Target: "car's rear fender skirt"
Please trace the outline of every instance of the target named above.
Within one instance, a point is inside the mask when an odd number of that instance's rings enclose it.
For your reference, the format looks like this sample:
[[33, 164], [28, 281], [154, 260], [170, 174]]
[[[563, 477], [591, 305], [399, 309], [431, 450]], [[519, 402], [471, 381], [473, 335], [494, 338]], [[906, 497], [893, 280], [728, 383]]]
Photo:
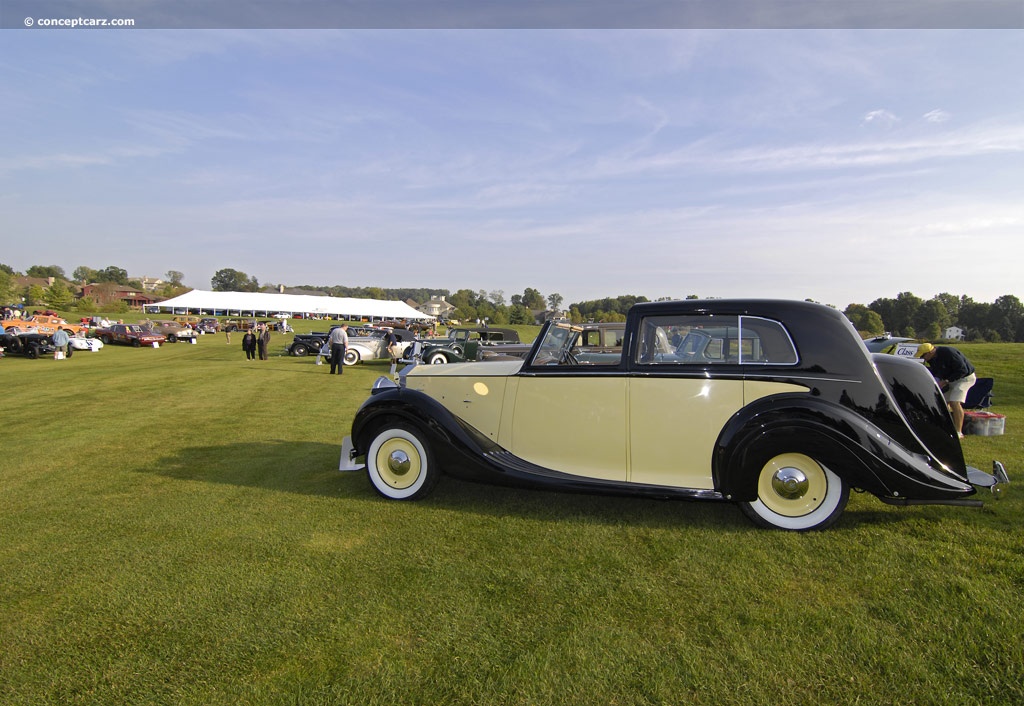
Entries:
[[797, 452], [810, 456], [841, 477], [852, 487], [864, 490], [882, 498], [909, 498], [921, 500], [940, 500], [961, 498], [975, 492], [965, 477], [944, 466], [923, 448], [908, 449], [858, 414], [841, 406], [819, 400], [781, 396], [777, 399], [766, 398], [737, 413], [719, 436], [715, 451], [712, 471], [716, 488], [731, 499], [748, 501], [756, 498], [756, 480], [761, 469], [768, 460], [779, 454]]

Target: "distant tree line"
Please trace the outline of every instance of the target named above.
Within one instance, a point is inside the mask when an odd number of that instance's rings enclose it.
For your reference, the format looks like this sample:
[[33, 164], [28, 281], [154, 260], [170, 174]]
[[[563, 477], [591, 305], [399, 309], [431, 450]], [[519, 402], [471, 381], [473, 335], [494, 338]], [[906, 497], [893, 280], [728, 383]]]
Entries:
[[[843, 312], [863, 335], [885, 334], [940, 341], [950, 327], [959, 327], [968, 341], [1024, 342], [1024, 305], [1015, 295], [1002, 295], [992, 303], [978, 302], [967, 296], [942, 293], [926, 300], [904, 291], [893, 298], [879, 298], [868, 304], [850, 304]], [[443, 297], [454, 307], [452, 318], [470, 321], [487, 321], [495, 325], [534, 323], [537, 311], [567, 314], [573, 322], [624, 320], [627, 312], [634, 304], [649, 301], [645, 296], [628, 295], [571, 303], [566, 310], [562, 309], [563, 297], [556, 292], [546, 296], [530, 286], [506, 300], [504, 290], [491, 291], [463, 289], [397, 288], [300, 285], [288, 288], [327, 296], [425, 302], [434, 297]], [[68, 310], [74, 307], [83, 312], [96, 311], [96, 303], [87, 299], [75, 299], [77, 288], [87, 283], [141, 289], [141, 283], [129, 279], [125, 269], [113, 265], [100, 269], [78, 266], [69, 279], [58, 265], [33, 265], [24, 272], [25, 277], [54, 279], [47, 288], [37, 284], [27, 287], [19, 286], [17, 280], [21, 273], [0, 262], [0, 304], [12, 304], [22, 301], [31, 306], [45, 305], [57, 309]], [[234, 269], [226, 268], [217, 271], [210, 282], [214, 291], [278, 291], [275, 285], [260, 285], [256, 278]], [[157, 294], [168, 297], [187, 291], [182, 285], [183, 273], [172, 270], [166, 273], [166, 284]], [[687, 299], [698, 298], [692, 293]]]
[[844, 312], [858, 330], [866, 334], [880, 335], [887, 332], [893, 335], [934, 340], [942, 339], [947, 329], [954, 326], [962, 330], [967, 341], [1024, 342], [1024, 304], [1014, 295], [999, 296], [993, 303], [975, 302], [971, 297], [941, 293], [926, 301], [908, 292], [902, 292], [895, 299], [885, 298], [877, 299], [868, 305], [850, 304]]
[[[137, 280], [130, 279], [125, 269], [112, 265], [98, 270], [87, 266], [78, 266], [69, 278], [62, 267], [55, 265], [33, 265], [23, 273], [18, 272], [8, 265], [0, 263], [0, 304], [14, 304], [21, 303], [32, 307], [41, 306], [68, 311], [73, 309], [83, 313], [93, 313], [99, 310], [99, 303], [92, 297], [79, 297], [81, 289], [86, 284], [96, 285], [95, 291], [104, 293], [110, 298], [119, 288], [142, 290], [142, 284]], [[188, 289], [182, 286], [183, 273], [172, 270], [166, 274], [167, 279], [163, 288], [153, 293], [166, 297], [175, 296]], [[20, 277], [53, 280], [48, 286], [37, 284], [22, 285], [17, 282]], [[127, 310], [127, 304], [122, 306], [114, 305], [117, 311]]]

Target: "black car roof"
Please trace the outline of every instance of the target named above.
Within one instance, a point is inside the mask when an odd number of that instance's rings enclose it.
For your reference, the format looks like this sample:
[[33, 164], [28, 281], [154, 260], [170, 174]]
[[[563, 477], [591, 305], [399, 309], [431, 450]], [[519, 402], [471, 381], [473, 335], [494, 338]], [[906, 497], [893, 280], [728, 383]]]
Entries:
[[837, 373], [842, 375], [853, 374], [864, 377], [871, 365], [870, 355], [853, 326], [841, 311], [815, 302], [774, 299], [708, 299], [649, 302], [635, 304], [629, 311], [629, 317], [676, 314], [756, 316], [778, 321], [787, 329], [797, 347], [800, 363], [796, 368], [808, 371]]

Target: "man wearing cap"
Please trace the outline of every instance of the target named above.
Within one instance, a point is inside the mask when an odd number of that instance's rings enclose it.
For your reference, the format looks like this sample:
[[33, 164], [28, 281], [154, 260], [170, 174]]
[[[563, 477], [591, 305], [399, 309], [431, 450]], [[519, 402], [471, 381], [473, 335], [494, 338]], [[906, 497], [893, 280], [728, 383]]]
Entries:
[[963, 437], [962, 429], [964, 418], [963, 404], [968, 391], [976, 381], [975, 369], [962, 352], [955, 348], [944, 346], [937, 346], [926, 342], [919, 345], [916, 357], [924, 359], [943, 392], [959, 437]]

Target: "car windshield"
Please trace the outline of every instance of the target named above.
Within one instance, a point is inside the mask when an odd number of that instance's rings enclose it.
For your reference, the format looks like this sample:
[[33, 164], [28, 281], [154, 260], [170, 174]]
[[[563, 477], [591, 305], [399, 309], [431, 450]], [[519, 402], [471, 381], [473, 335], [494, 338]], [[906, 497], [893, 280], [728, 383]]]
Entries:
[[551, 365], [566, 361], [570, 356], [570, 348], [577, 335], [583, 329], [560, 323], [551, 325], [546, 332], [531, 363], [533, 365]]

